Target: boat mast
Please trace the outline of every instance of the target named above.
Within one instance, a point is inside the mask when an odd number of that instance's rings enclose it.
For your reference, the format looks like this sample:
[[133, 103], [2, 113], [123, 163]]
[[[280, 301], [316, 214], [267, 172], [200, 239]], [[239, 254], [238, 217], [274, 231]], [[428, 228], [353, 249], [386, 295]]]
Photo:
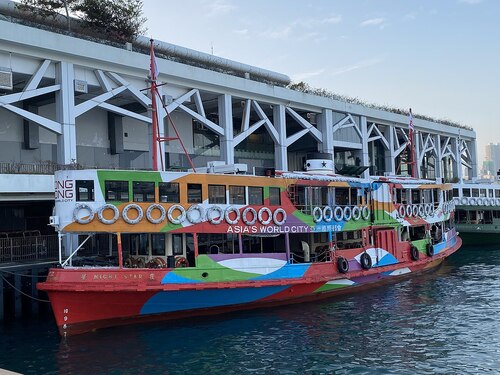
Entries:
[[150, 64], [151, 86], [150, 88], [151, 92], [151, 98], [152, 120], [152, 141], [153, 163], [153, 170], [158, 172], [158, 148], [159, 144], [158, 133], [158, 119], [156, 101], [156, 93], [157, 89], [156, 82], [158, 71], [154, 54], [153, 43], [153, 38], [150, 41]]
[[[161, 142], [176, 140], [178, 140], [193, 171], [196, 172], [194, 165], [181, 139], [174, 123], [161, 96], [159, 95], [157, 87], [165, 84], [158, 85], [156, 81], [158, 76], [158, 69], [155, 57], [153, 44], [154, 40], [150, 38], [150, 76], [151, 84], [150, 88], [151, 94], [152, 124], [152, 136], [153, 166], [153, 170], [158, 171], [158, 154], [160, 154], [161, 162], [161, 170], [164, 170], [163, 159], [163, 152], [161, 152]], [[162, 107], [165, 111], [167, 117], [177, 137], [160, 137], [157, 106], [156, 101], [157, 96], [161, 103]]]

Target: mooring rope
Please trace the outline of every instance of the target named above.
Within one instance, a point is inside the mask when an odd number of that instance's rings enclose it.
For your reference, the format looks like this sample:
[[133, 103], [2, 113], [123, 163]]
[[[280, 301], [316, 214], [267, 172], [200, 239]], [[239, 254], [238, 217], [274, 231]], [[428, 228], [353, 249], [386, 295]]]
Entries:
[[50, 303], [50, 301], [37, 298], [30, 295], [17, 288], [12, 284], [2, 275], [0, 275], [1, 278], [12, 288], [16, 291], [27, 297], [37, 301], [42, 302]]
[[19, 273], [15, 273], [13, 272], [7, 271], [0, 269], [0, 273], [6, 273], [12, 275], [24, 277], [32, 277], [41, 278], [45, 278], [48, 276], [44, 275], [31, 275]]

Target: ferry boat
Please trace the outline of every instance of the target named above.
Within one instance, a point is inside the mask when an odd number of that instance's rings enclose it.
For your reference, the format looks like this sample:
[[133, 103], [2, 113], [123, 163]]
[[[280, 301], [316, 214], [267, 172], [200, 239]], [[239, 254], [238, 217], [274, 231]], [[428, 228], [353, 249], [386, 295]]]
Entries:
[[[38, 284], [38, 288], [48, 293], [60, 334], [64, 336], [91, 331], [99, 328], [157, 320], [181, 318], [316, 300], [392, 282], [435, 267], [461, 246], [461, 241], [452, 225], [454, 209], [451, 185], [407, 177], [373, 177], [365, 179], [309, 170], [304, 172], [269, 172], [267, 176], [212, 173], [101, 170], [59, 170], [55, 175], [55, 209], [51, 221], [62, 238], [68, 235], [79, 235], [80, 245], [63, 253], [60, 245], [60, 267], [51, 269], [46, 281]], [[96, 264], [77, 255], [88, 239], [103, 234], [112, 234], [107, 263]], [[332, 163], [331, 160], [311, 160], [312, 165]]]
[[453, 184], [453, 194], [456, 207], [455, 218], [455, 227], [459, 232], [464, 244], [500, 244], [500, 184], [491, 182], [490, 183], [478, 182], [471, 183]]

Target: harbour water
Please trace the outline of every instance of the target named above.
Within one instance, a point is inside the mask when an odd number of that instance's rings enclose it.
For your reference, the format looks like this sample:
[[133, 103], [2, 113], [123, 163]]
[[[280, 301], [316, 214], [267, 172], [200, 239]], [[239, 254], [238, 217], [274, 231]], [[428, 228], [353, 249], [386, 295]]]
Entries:
[[49, 314], [0, 324], [0, 368], [27, 374], [299, 374], [500, 374], [500, 245], [495, 248], [463, 248], [451, 257], [436, 271], [397, 283], [339, 299], [212, 317], [194, 319], [190, 321], [156, 323], [149, 325], [111, 328], [84, 335], [61, 339]]

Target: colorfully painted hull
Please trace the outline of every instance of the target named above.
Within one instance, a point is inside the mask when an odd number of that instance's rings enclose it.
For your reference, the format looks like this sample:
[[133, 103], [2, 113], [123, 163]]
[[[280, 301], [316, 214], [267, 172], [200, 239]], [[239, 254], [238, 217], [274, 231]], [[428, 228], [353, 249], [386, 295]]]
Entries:
[[197, 269], [193, 270], [155, 269], [83, 268], [52, 269], [46, 282], [38, 284], [38, 288], [48, 293], [60, 333], [64, 336], [82, 333], [105, 327], [214, 314], [315, 300], [358, 291], [364, 289], [391, 282], [434, 268], [461, 246], [461, 239], [454, 235], [431, 258], [423, 255], [416, 261], [409, 260], [386, 265], [380, 263], [366, 271], [357, 266], [355, 258], [349, 261], [351, 270], [345, 274], [339, 273], [334, 263], [330, 262], [299, 264], [287, 264], [267, 274], [242, 280], [211, 282], [205, 282], [183, 277], [182, 272], [202, 272], [207, 270]]

